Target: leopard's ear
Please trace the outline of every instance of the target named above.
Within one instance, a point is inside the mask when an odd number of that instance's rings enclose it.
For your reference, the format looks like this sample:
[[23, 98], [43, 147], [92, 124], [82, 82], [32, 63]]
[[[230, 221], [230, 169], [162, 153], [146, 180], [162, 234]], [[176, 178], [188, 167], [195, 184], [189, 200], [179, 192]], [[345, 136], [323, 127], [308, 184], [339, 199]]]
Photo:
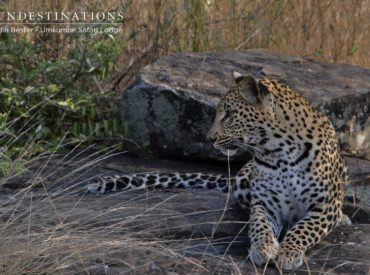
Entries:
[[259, 81], [257, 85], [258, 94], [257, 99], [258, 97], [258, 102], [260, 102], [264, 109], [268, 110], [270, 113], [274, 113], [274, 107], [273, 96], [271, 92], [269, 91], [268, 87], [263, 84], [263, 83]]
[[272, 95], [271, 94], [266, 86], [261, 82], [255, 79], [253, 76], [248, 75], [243, 77], [242, 81], [244, 82], [242, 84], [241, 82], [242, 89], [239, 89], [239, 92], [242, 97], [248, 102], [252, 104], [261, 104], [265, 105], [266, 102], [268, 102]]
[[234, 71], [233, 72], [233, 77], [236, 84], [237, 84], [244, 79], [244, 77], [241, 73]]
[[271, 96], [271, 94], [267, 87], [261, 82], [259, 81], [257, 85], [257, 96], [261, 99], [262, 99], [267, 96]]
[[257, 82], [255, 78], [252, 76], [248, 75], [244, 76], [240, 75], [235, 79], [236, 83], [240, 84], [240, 89], [238, 89], [241, 96], [248, 102], [252, 103], [257, 102], [258, 92]]

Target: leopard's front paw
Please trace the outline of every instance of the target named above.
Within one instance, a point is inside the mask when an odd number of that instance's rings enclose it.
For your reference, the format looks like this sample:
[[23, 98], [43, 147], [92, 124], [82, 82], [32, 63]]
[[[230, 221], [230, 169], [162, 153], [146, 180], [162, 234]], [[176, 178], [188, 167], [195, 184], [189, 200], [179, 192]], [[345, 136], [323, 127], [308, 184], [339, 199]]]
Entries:
[[342, 215], [338, 220], [337, 222], [337, 226], [351, 225], [352, 223], [350, 219], [347, 215], [343, 214]]
[[296, 249], [282, 246], [279, 252], [278, 259], [278, 265], [281, 269], [286, 270], [292, 270], [297, 268], [301, 266], [303, 262], [304, 256], [304, 252], [297, 250]]
[[276, 258], [278, 254], [279, 250], [279, 245], [278, 241], [274, 238], [270, 240], [266, 240], [262, 241], [262, 240], [252, 244], [249, 252], [249, 256], [252, 262], [257, 265], [260, 266], [270, 261], [274, 261]]

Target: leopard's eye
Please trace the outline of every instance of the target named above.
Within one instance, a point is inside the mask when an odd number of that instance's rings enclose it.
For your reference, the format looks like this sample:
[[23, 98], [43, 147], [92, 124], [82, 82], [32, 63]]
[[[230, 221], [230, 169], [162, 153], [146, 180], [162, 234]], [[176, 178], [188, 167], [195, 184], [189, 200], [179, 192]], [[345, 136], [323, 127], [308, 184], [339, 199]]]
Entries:
[[224, 122], [228, 122], [230, 120], [231, 116], [231, 112], [227, 110], [226, 109], [225, 114], [222, 120]]

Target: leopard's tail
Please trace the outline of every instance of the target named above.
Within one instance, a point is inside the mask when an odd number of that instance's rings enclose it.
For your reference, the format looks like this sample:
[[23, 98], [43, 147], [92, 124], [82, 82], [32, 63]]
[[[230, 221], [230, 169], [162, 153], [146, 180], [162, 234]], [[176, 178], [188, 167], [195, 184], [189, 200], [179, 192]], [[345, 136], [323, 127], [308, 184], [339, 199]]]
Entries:
[[103, 193], [127, 190], [132, 189], [143, 189], [166, 188], [202, 188], [219, 190], [227, 193], [231, 184], [233, 186], [234, 178], [229, 179], [229, 178], [223, 175], [206, 174], [198, 173], [140, 173], [138, 174], [106, 176], [101, 176], [93, 179], [88, 187], [88, 192], [98, 194], [103, 194]]

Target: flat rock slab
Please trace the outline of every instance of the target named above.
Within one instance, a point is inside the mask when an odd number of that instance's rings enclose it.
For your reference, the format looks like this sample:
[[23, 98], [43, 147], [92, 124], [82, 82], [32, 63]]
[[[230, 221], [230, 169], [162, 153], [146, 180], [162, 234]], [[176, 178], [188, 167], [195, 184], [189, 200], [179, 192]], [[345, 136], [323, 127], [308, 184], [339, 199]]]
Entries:
[[278, 79], [286, 83], [304, 96], [315, 106], [329, 117], [337, 130], [344, 149], [354, 155], [370, 159], [370, 70], [355, 66], [343, 64], [331, 64], [257, 50], [252, 50], [247, 52], [211, 53], [181, 53], [170, 55], [144, 68], [136, 84], [122, 93], [121, 106], [122, 119], [126, 137], [133, 142], [161, 156], [186, 157], [212, 159], [225, 159], [206, 140], [206, 134], [212, 123], [217, 102], [233, 83], [232, 71], [238, 71], [242, 73], [257, 76], [265, 76]]
[[[247, 235], [248, 217], [236, 204], [233, 198], [217, 191], [196, 189], [192, 190], [172, 189], [149, 191], [131, 191], [112, 193], [100, 196], [85, 193], [87, 179], [98, 174], [149, 172], [183, 172], [226, 173], [227, 164], [220, 165], [182, 160], [145, 159], [123, 155], [109, 158], [93, 156], [45, 159], [30, 164], [28, 179], [36, 185], [32, 189], [24, 186], [7, 184], [0, 194], [0, 274], [44, 274], [172, 274], [263, 274], [264, 270], [253, 266], [248, 259], [249, 240]], [[353, 225], [338, 227], [307, 254], [307, 262], [293, 274], [368, 274], [370, 265], [370, 186], [366, 181], [370, 173], [368, 160], [348, 159], [352, 183], [347, 194], [361, 200], [347, 203], [344, 212], [352, 218]], [[280, 274], [275, 268], [268, 266], [266, 274]], [[232, 174], [240, 167], [231, 163]], [[13, 179], [19, 184], [20, 179]]]
[[[231, 274], [232, 268], [239, 268], [242, 274], [254, 274], [255, 270], [262, 272], [260, 268], [255, 269], [248, 259], [247, 216], [232, 204], [227, 207], [225, 196], [217, 192], [202, 190], [195, 191], [184, 190], [167, 192], [156, 191], [150, 192], [134, 192], [120, 193], [103, 196], [76, 196], [53, 198], [52, 203], [46, 198], [33, 199], [34, 206], [31, 214], [26, 219], [18, 221], [17, 228], [22, 228], [26, 231], [17, 238], [11, 233], [14, 240], [12, 246], [19, 241], [24, 243], [28, 229], [32, 238], [41, 243], [56, 242], [60, 239], [72, 239], [75, 247], [81, 247], [81, 254], [92, 274], [103, 274], [105, 264], [108, 268], [108, 274], [123, 274], [133, 269], [139, 272], [149, 272], [153, 264], [163, 271], [171, 271], [175, 274], [195, 274], [190, 271], [196, 269], [202, 274], [210, 274], [217, 269], [222, 274]], [[306, 274], [310, 272], [327, 272], [331, 274], [366, 274], [370, 266], [370, 224], [359, 224], [355, 217], [353, 226], [338, 227], [307, 255], [307, 263], [297, 270], [298, 274]], [[30, 197], [25, 197], [22, 205], [18, 206], [18, 212], [28, 212], [30, 204]], [[3, 206], [0, 210], [2, 223], [6, 223], [10, 217], [2, 212]], [[268, 274], [280, 274], [272, 267], [268, 267]], [[87, 243], [82, 243], [81, 237], [92, 240]], [[113, 244], [121, 242], [123, 246], [118, 249]], [[43, 254], [45, 249], [35, 256], [35, 260]], [[99, 250], [92, 253], [94, 247], [100, 245]], [[370, 211], [365, 215], [370, 223]], [[9, 253], [5, 247], [2, 253]], [[100, 272], [93, 273], [97, 267]], [[186, 272], [180, 272], [184, 267]], [[61, 252], [62, 264], [64, 260]]]

